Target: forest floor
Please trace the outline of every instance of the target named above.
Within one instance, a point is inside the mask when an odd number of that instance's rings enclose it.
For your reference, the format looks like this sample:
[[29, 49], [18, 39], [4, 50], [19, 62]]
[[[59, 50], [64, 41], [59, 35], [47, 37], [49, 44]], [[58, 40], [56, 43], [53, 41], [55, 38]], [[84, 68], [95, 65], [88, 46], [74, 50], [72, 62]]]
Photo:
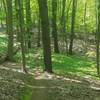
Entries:
[[[28, 74], [27, 75], [21, 72], [19, 68], [20, 65], [18, 64], [5, 62], [4, 64], [0, 65], [0, 100], [29, 100], [27, 99], [28, 97], [29, 95], [30, 97], [30, 92], [28, 91], [31, 91], [31, 88], [28, 87], [27, 84], [31, 84], [33, 82], [31, 82], [33, 78], [34, 77]], [[22, 98], [25, 97], [26, 99]]]
[[[54, 74], [43, 73], [43, 66], [44, 66], [43, 62], [43, 58], [42, 49], [40, 48], [39, 50], [39, 48], [35, 50], [31, 49], [26, 53], [26, 58], [27, 64], [28, 74], [23, 73], [20, 69], [22, 65], [20, 64], [21, 62], [21, 53], [19, 49], [18, 53], [14, 56], [15, 63], [4, 62], [4, 63], [0, 65], [0, 100], [100, 100], [100, 78], [97, 76], [96, 71], [95, 52], [92, 50], [87, 53], [87, 56], [74, 55], [60, 54], [52, 54], [52, 62]], [[7, 36], [4, 34], [0, 33], [0, 58], [7, 53]]]
[[0, 66], [0, 100], [100, 100], [100, 81], [94, 80], [89, 77], [88, 76], [84, 78], [75, 76], [66, 76], [66, 77], [61, 75], [44, 73], [42, 71], [40, 68], [34, 68], [28, 71], [30, 73], [26, 74], [25, 74], [20, 70], [21, 64], [11, 63], [7, 62], [1, 65]]

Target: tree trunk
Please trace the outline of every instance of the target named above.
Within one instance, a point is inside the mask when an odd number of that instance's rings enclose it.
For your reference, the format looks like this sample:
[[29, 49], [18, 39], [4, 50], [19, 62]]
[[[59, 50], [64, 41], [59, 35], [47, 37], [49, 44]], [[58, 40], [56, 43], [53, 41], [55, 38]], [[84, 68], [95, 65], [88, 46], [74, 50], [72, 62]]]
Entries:
[[70, 41], [69, 50], [69, 54], [71, 54], [72, 56], [73, 52], [73, 43], [75, 35], [74, 29], [75, 27], [75, 22], [76, 12], [77, 4], [77, 0], [73, 0], [72, 9], [72, 13], [71, 24], [71, 28]]
[[27, 39], [28, 41], [28, 48], [31, 48], [31, 31], [30, 33], [31, 29], [31, 17], [30, 4], [30, 0], [26, 0], [26, 25], [27, 37], [25, 37], [29, 39]]
[[57, 22], [57, 0], [52, 0], [52, 33], [54, 41], [54, 51], [55, 53], [59, 53], [58, 40], [57, 27], [56, 20]]
[[18, 3], [17, 7], [18, 5], [17, 9], [18, 7], [18, 13], [19, 19], [18, 17], [20, 30], [21, 41], [21, 45], [22, 55], [22, 59], [23, 67], [22, 68], [23, 72], [27, 73], [25, 72], [27, 72], [26, 68], [26, 64], [25, 53], [25, 44], [24, 37], [25, 33], [24, 24], [24, 19], [23, 6], [23, 0], [17, 0], [17, 5]]
[[38, 32], [37, 43], [37, 47], [40, 47], [41, 45], [40, 41], [41, 43], [41, 24], [40, 15], [39, 13], [38, 24]]
[[84, 49], [85, 54], [86, 53], [88, 48], [87, 49], [88, 45], [88, 40], [89, 34], [87, 32], [87, 25], [86, 21], [87, 9], [87, 1], [85, 1], [85, 5], [84, 16], [84, 47], [83, 45]]
[[100, 74], [100, 65], [99, 61], [100, 61], [99, 51], [100, 39], [100, 0], [98, 0], [98, 17], [97, 30], [97, 37], [96, 35], [97, 41], [97, 52], [96, 50], [97, 58], [97, 72], [99, 76]]
[[50, 39], [49, 25], [48, 14], [47, 0], [38, 0], [40, 15], [41, 20], [42, 34], [43, 47], [44, 59], [45, 69], [44, 70], [50, 73], [52, 73], [52, 69], [51, 54]]
[[20, 33], [18, 20], [18, 10], [17, 6], [18, 8], [17, 4], [17, 0], [15, 0], [15, 5], [16, 17], [16, 26], [17, 30], [16, 28], [17, 33], [16, 31], [17, 36], [17, 40], [19, 43], [21, 39], [20, 38]]
[[13, 61], [13, 22], [12, 9], [12, 0], [6, 0], [7, 6], [7, 27], [8, 41], [8, 47], [7, 56], [7, 60], [12, 61]]
[[[65, 46], [67, 51], [67, 40], [66, 27], [66, 23], [65, 16], [66, 14], [65, 13], [66, 1], [67, 0], [63, 0], [62, 5], [62, 10], [61, 23], [61, 30], [63, 37], [62, 37], [64, 41], [63, 40], [64, 44], [63, 42], [63, 47], [65, 50]], [[66, 47], [65, 45], [66, 42]]]

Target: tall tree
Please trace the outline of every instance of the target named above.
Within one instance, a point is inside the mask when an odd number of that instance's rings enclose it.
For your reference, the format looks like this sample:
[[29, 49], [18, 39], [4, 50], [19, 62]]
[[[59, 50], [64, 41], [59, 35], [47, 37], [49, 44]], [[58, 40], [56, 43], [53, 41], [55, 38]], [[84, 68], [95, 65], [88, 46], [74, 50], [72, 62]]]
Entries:
[[54, 41], [54, 49], [55, 53], [59, 53], [58, 40], [57, 27], [57, 0], [52, 0], [52, 33]]
[[66, 4], [66, 0], [63, 0], [62, 5], [62, 12], [61, 21], [62, 31], [64, 34], [66, 30], [66, 26], [64, 25], [66, 25], [65, 18], [65, 10]]
[[42, 34], [43, 48], [44, 57], [45, 71], [50, 72], [48, 73], [52, 73], [52, 69], [51, 54], [50, 39], [49, 24], [48, 13], [47, 0], [38, 0], [39, 9], [40, 13], [41, 23], [42, 30]]
[[69, 50], [69, 54], [72, 54], [73, 52], [73, 43], [75, 35], [74, 28], [75, 30], [75, 22], [76, 12], [77, 4], [77, 0], [73, 0], [72, 8], [72, 12], [71, 23], [71, 28], [70, 41]]
[[37, 43], [37, 47], [40, 47], [41, 45], [41, 25], [40, 14], [38, 14], [38, 30]]
[[[67, 0], [68, 6], [67, 4], [67, 9], [65, 13], [66, 13], [66, 16], [64, 24], [65, 23], [64, 25], [65, 31], [66, 33], [68, 30], [68, 26], [69, 14], [71, 8], [72, 0], [70, 0], [69, 3], [68, 2], [68, 1]], [[66, 46], [66, 52], [68, 52], [68, 34], [65, 34], [65, 38]], [[63, 5], [66, 5], [64, 3], [63, 1]]]
[[[2, 0], [3, 5], [6, 16], [6, 28], [7, 26], [7, 8], [6, 1], [4, 0]], [[7, 29], [8, 29], [8, 28], [7, 27]]]
[[13, 59], [13, 20], [12, 7], [12, 0], [6, 0], [7, 8], [7, 26], [8, 40], [8, 47], [7, 56], [7, 60], [8, 60], [12, 61]]
[[65, 45], [64, 45], [66, 42], [66, 52], [68, 48], [67, 47], [67, 40], [66, 27], [66, 17], [65, 19], [66, 15], [65, 12], [66, 8], [65, 10], [66, 6], [66, 0], [63, 0], [62, 3], [62, 9], [61, 22], [61, 30], [63, 37], [62, 37], [64, 41], [63, 47], [65, 48]]
[[100, 66], [99, 59], [100, 61], [99, 51], [100, 39], [100, 0], [98, 0], [98, 17], [97, 30], [97, 35], [96, 36], [97, 40], [97, 44], [96, 42], [97, 46], [97, 52], [96, 50], [97, 58], [97, 72], [99, 76], [100, 72]]
[[18, 7], [17, 0], [15, 0], [15, 7], [16, 19], [16, 24], [17, 36], [17, 41], [21, 42], [20, 41], [20, 35], [19, 24], [19, 20], [18, 22], [19, 17], [18, 16], [19, 12]]
[[87, 22], [87, 15], [86, 17], [87, 13], [87, 1], [85, 0], [84, 5], [84, 52], [87, 52], [88, 47], [87, 49], [88, 45], [87, 46], [88, 42], [88, 36], [89, 38], [88, 34], [89, 35], [87, 32], [87, 25], [86, 20]]
[[23, 72], [27, 73], [25, 72], [27, 72], [26, 68], [26, 64], [25, 53], [25, 42], [24, 37], [25, 33], [24, 24], [24, 18], [23, 5], [23, 0], [17, 0], [17, 4], [18, 14], [18, 18], [20, 30], [21, 44], [22, 58], [23, 67], [22, 68]]
[[26, 0], [26, 27], [28, 39], [28, 48], [31, 48], [31, 31], [30, 33], [31, 29], [31, 13], [30, 4], [30, 0]]

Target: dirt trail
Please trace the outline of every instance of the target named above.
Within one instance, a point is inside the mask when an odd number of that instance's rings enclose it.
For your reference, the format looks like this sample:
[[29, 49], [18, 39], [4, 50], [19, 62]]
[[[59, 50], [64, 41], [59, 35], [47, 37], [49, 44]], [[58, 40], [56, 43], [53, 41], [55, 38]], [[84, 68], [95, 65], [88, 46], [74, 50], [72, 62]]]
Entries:
[[90, 83], [88, 82], [83, 82], [79, 81], [79, 80], [75, 82], [76, 81], [66, 80], [68, 81], [64, 80], [66, 81], [62, 80], [52, 80], [42, 79], [40, 80], [36, 80], [36, 82], [33, 87], [33, 93], [31, 99], [32, 100], [100, 100], [100, 90], [95, 89], [97, 88], [92, 88]]
[[51, 75], [47, 73], [43, 73], [40, 69], [37, 68], [30, 71], [29, 70], [29, 74], [25, 74], [20, 71], [21, 64], [9, 63], [5, 63], [2, 65], [0, 65], [0, 100], [22, 100], [18, 98], [19, 96], [24, 90], [26, 86], [31, 88], [33, 91], [31, 98], [31, 100], [100, 100], [100, 85], [99, 81], [95, 82], [96, 81], [89, 78], [85, 78], [85, 79], [77, 77], [65, 77], [57, 75]]
[[36, 79], [35, 83], [33, 87], [33, 93], [31, 99], [32, 100], [100, 100], [100, 81], [98, 81], [94, 80], [89, 77], [82, 78], [78, 77], [65, 77], [57, 75], [53, 75], [46, 73], [41, 72], [41, 70], [37, 68], [33, 70], [35, 78]]

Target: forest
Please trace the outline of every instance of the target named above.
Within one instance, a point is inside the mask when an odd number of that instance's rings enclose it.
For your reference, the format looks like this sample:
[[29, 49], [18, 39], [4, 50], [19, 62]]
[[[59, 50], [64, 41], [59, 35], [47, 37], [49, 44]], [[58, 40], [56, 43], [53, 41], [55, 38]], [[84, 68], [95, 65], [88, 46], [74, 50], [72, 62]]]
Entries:
[[100, 0], [0, 0], [0, 100], [100, 100]]

